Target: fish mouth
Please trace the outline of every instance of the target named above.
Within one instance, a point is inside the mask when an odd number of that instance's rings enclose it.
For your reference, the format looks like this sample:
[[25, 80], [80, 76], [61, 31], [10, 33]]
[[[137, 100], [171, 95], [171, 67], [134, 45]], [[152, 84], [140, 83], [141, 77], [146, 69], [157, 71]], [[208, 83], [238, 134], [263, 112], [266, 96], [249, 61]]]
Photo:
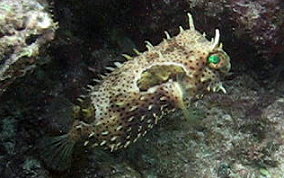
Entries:
[[214, 92], [218, 92], [220, 91], [224, 93], [225, 95], [227, 92], [225, 88], [224, 89], [222, 82], [220, 81], [216, 82], [213, 82], [209, 83], [209, 84], [206, 89], [208, 90], [206, 91], [212, 92], [210, 91]]

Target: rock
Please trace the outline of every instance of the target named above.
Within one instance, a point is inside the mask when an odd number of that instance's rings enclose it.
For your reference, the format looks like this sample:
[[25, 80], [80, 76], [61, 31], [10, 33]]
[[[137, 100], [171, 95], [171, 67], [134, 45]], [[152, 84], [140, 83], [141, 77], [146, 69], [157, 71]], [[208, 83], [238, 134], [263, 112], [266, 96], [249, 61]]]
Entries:
[[37, 1], [21, 0], [17, 1], [11, 0], [2, 0], [0, 3], [0, 95], [4, 92], [9, 85], [17, 78], [25, 75], [27, 71], [31, 71], [39, 61], [39, 56], [43, 47], [46, 47], [46, 43], [53, 40], [55, 30], [57, 26], [53, 20], [48, 8], [48, 4], [44, 1]]
[[250, 45], [254, 47], [259, 55], [268, 59], [269, 59], [278, 54], [283, 53], [284, 49], [283, 45], [284, 35], [283, 29], [284, 25], [284, 21], [283, 18], [284, 16], [283, 1], [279, 0], [262, 0], [258, 1], [240, 0], [228, 0], [229, 5], [231, 18], [234, 23], [235, 23], [234, 32], [237, 38], [244, 40]]
[[283, 138], [284, 132], [284, 98], [279, 98], [276, 100], [270, 105], [263, 110], [263, 112], [262, 117], [272, 124], [271, 127], [271, 132], [269, 135], [269, 139], [273, 144], [278, 146], [272, 151], [275, 151], [271, 153], [271, 159], [276, 161], [277, 165], [276, 167], [269, 168], [268, 171], [272, 176], [273, 177], [279, 177], [283, 176], [284, 165], [284, 161], [282, 156], [280, 156], [284, 154], [284, 144], [283, 146], [284, 140], [284, 136]]

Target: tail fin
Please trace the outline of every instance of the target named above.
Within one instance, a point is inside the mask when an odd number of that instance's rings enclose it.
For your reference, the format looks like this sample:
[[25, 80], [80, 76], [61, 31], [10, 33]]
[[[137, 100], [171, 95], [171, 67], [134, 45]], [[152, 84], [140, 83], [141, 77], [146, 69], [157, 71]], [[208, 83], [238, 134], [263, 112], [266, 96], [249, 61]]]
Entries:
[[[49, 122], [57, 121], [61, 121], [61, 125], [68, 125], [71, 121], [72, 125], [68, 130], [63, 130], [66, 134], [60, 135], [62, 136], [46, 137], [39, 141], [39, 146], [40, 156], [47, 167], [53, 170], [58, 171], [63, 171], [67, 169], [71, 166], [72, 156], [73, 150], [76, 143], [81, 140], [85, 137], [89, 135], [90, 127], [93, 127], [82, 121], [79, 121], [77, 117], [81, 114], [80, 106], [76, 106], [64, 98], [62, 99], [58, 97], [49, 107], [48, 105], [48, 110], [50, 114], [45, 117], [51, 121]], [[94, 113], [91, 113], [93, 108], [90, 109], [90, 112], [87, 107], [84, 117], [89, 118]], [[86, 103], [81, 103], [84, 104], [89, 107], [89, 101], [86, 101]]]
[[40, 147], [42, 153], [41, 155], [42, 159], [46, 165], [48, 167], [53, 170], [59, 171], [63, 171], [71, 167], [72, 155], [74, 147], [76, 142], [74, 140], [70, 139], [69, 134], [64, 134], [66, 135], [51, 137], [47, 137], [41, 140]]
[[40, 138], [37, 146], [39, 151], [39, 155], [41, 159], [45, 164], [49, 168], [53, 170], [60, 171], [67, 169], [71, 164], [72, 154], [75, 143], [75, 141], [70, 138], [70, 134], [68, 133], [70, 129], [69, 127], [72, 122], [74, 122], [73, 113], [74, 104], [67, 99], [59, 96], [54, 99], [50, 104], [45, 107], [46, 113], [43, 113], [44, 120], [47, 124], [47, 130], [56, 125], [55, 130], [59, 130], [67, 133], [59, 136], [43, 136], [43, 138]]

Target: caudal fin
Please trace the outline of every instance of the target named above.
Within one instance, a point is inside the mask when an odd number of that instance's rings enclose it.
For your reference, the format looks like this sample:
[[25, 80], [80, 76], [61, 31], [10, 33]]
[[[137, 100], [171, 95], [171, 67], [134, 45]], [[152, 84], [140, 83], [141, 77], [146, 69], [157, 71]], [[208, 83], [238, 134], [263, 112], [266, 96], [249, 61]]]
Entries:
[[42, 153], [40, 155], [46, 166], [53, 170], [60, 171], [66, 170], [67, 169], [71, 166], [72, 156], [73, 150], [76, 142], [74, 140], [70, 139], [69, 134], [65, 134], [61, 136], [49, 137], [47, 137], [41, 140], [40, 147]]

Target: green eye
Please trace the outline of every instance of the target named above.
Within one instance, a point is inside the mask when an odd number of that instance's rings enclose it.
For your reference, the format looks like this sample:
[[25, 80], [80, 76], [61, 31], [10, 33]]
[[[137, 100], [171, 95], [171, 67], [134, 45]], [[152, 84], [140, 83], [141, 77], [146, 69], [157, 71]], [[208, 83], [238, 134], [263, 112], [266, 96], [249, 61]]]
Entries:
[[209, 63], [218, 64], [221, 60], [219, 56], [215, 55], [211, 55], [208, 59], [208, 61]]

